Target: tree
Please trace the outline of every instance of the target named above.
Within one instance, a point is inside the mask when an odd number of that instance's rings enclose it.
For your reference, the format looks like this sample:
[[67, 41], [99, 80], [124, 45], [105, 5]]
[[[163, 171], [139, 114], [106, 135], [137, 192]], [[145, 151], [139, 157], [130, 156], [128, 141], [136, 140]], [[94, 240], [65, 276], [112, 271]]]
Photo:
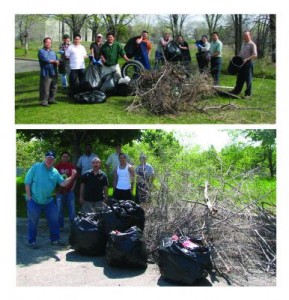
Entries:
[[170, 14], [169, 17], [169, 27], [172, 33], [173, 38], [175, 38], [179, 35], [183, 35], [184, 25], [185, 22], [189, 15], [185, 14]]
[[100, 32], [100, 30], [99, 30], [103, 24], [102, 25], [102, 20], [99, 15], [96, 15], [94, 14], [88, 17], [87, 22], [86, 21], [87, 28], [91, 29], [92, 33], [92, 41], [94, 41], [96, 34]]
[[267, 161], [268, 166], [270, 173], [271, 178], [275, 177], [276, 171], [276, 130], [274, 129], [259, 129], [257, 130], [245, 130], [244, 132], [245, 136], [250, 138], [252, 141], [256, 142], [260, 142], [260, 145], [263, 150], [263, 161]]
[[18, 36], [21, 43], [21, 46], [24, 47], [25, 55], [27, 55], [29, 50], [29, 41], [33, 31], [42, 20], [48, 18], [48, 15], [27, 14], [20, 14], [15, 16], [15, 20], [16, 26], [14, 27], [18, 28]]
[[120, 36], [124, 34], [127, 27], [135, 18], [136, 17], [135, 15], [127, 14], [103, 14], [105, 15], [101, 15], [105, 24], [106, 28], [108, 32], [113, 32], [115, 35], [116, 40], [119, 40]]
[[222, 14], [206, 14], [205, 17], [209, 32], [210, 36], [212, 33], [212, 32], [216, 31], [219, 25], [220, 21], [222, 17]]
[[256, 40], [257, 49], [259, 58], [263, 58], [265, 56], [266, 52], [268, 49], [268, 39], [270, 30], [269, 23], [269, 15], [258, 15], [255, 19], [255, 24], [254, 29], [256, 32], [257, 39]]
[[239, 52], [241, 47], [242, 41], [242, 36], [243, 32], [242, 28], [243, 20], [242, 20], [243, 18], [241, 14], [234, 14], [236, 15], [232, 15], [232, 18], [234, 26], [234, 33], [235, 51], [235, 55], [238, 55]]
[[68, 150], [71, 152], [73, 164], [74, 162], [75, 164], [82, 153], [82, 149], [86, 143], [90, 143], [94, 145], [97, 150], [102, 145], [113, 147], [116, 143], [126, 144], [138, 139], [141, 137], [141, 130], [91, 130], [93, 129], [85, 130], [76, 130], [16, 130], [26, 141], [30, 141], [33, 139], [44, 140], [48, 142], [51, 142], [52, 146], [57, 145], [58, 149], [56, 149], [60, 152], [64, 150]]
[[146, 130], [142, 132], [142, 134], [141, 141], [147, 143], [154, 152], [155, 155], [162, 159], [162, 158], [167, 157], [167, 153], [170, 152], [172, 156], [180, 151], [181, 151], [182, 147], [174, 136], [173, 132], [168, 132], [158, 129], [154, 130]]
[[276, 15], [274, 14], [270, 14], [269, 17], [270, 36], [271, 40], [271, 59], [274, 64], [276, 61]]
[[78, 34], [80, 34], [81, 30], [84, 26], [86, 21], [89, 17], [89, 15], [87, 14], [63, 14], [59, 15], [56, 15], [55, 18], [61, 21], [62, 21], [69, 26], [71, 30], [73, 35]]

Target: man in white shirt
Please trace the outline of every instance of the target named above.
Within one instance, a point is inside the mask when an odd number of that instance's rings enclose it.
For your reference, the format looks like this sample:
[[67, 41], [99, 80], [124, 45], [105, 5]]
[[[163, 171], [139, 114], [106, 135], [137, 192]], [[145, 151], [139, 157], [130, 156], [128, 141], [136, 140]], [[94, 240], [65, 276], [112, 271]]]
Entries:
[[73, 38], [73, 44], [69, 46], [65, 54], [66, 56], [70, 61], [70, 67], [71, 71], [69, 77], [69, 82], [70, 88], [69, 95], [72, 96], [78, 92], [79, 92], [79, 87], [82, 80], [84, 76], [85, 70], [85, 61], [84, 59], [88, 57], [87, 54], [85, 47], [81, 44], [81, 37], [79, 34], [75, 34]]
[[92, 153], [92, 145], [90, 144], [86, 144], [85, 149], [85, 153], [81, 156], [80, 157], [77, 163], [78, 172], [82, 175], [92, 168], [92, 161], [94, 158], [98, 158], [98, 156], [96, 154]]

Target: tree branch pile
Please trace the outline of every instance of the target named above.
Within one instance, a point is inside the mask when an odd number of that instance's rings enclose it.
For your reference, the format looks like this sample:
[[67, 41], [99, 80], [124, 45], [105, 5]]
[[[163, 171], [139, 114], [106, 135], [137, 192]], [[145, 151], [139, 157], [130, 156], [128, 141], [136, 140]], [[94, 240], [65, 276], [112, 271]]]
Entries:
[[166, 63], [160, 70], [156, 70], [152, 72], [147, 71], [143, 73], [139, 80], [136, 83], [135, 97], [132, 103], [127, 109], [129, 111], [135, 111], [141, 108], [145, 109], [151, 113], [157, 115], [170, 114], [174, 114], [181, 111], [190, 111], [197, 108], [194, 108], [193, 104], [202, 99], [213, 95], [215, 92], [212, 86], [212, 79], [206, 74], [201, 74], [196, 71], [188, 70], [188, 68], [180, 64], [176, 64]]
[[[217, 188], [209, 187], [207, 183], [196, 191], [189, 185], [186, 190], [178, 191], [169, 188], [169, 175], [165, 174], [161, 180], [161, 184], [153, 194], [152, 202], [145, 205], [146, 217], [146, 223], [145, 234], [151, 261], [155, 262], [158, 258], [158, 247], [163, 238], [181, 232], [191, 237], [203, 237], [212, 250], [212, 259], [215, 271], [232, 283], [243, 286], [250, 285], [260, 285], [261, 279], [263, 285], [270, 285], [276, 274], [276, 220], [275, 209], [264, 208], [265, 199], [272, 191], [265, 195], [254, 198], [242, 190], [239, 182], [236, 186], [225, 182]], [[259, 283], [253, 283], [257, 277]]]

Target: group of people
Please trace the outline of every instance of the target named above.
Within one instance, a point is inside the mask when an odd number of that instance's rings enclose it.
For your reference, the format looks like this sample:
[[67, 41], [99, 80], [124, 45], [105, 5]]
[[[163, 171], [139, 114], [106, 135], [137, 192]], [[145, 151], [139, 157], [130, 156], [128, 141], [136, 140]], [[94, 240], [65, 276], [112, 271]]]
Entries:
[[[37, 230], [37, 226], [42, 211], [44, 211], [46, 216], [50, 233], [50, 240], [52, 245], [59, 246], [65, 245], [60, 241], [60, 231], [64, 226], [64, 207], [67, 206], [70, 224], [75, 219], [75, 189], [78, 179], [80, 183], [79, 194], [79, 202], [81, 206], [81, 212], [88, 213], [100, 211], [104, 208], [105, 204], [109, 204], [108, 190], [111, 183], [109, 178], [113, 178], [112, 181], [113, 193], [112, 197], [115, 201], [124, 200], [133, 200], [138, 203], [145, 203], [149, 201], [151, 194], [152, 185], [154, 178], [154, 168], [147, 161], [146, 155], [142, 154], [139, 156], [140, 162], [138, 166], [134, 168], [128, 155], [122, 152], [120, 144], [115, 145], [115, 152], [110, 155], [105, 162], [106, 173], [103, 171], [101, 159], [97, 155], [92, 152], [92, 145], [88, 143], [85, 147], [85, 153], [79, 157], [76, 167], [72, 164], [69, 152], [65, 151], [61, 153], [59, 162], [55, 164], [56, 157], [54, 151], [48, 151], [45, 155], [44, 161], [34, 164], [28, 171], [24, 180], [26, 194], [28, 225], [28, 240], [29, 246], [33, 249], [39, 248], [36, 242]], [[135, 182], [136, 184], [136, 189], [135, 198], [133, 195]], [[56, 188], [56, 200], [55, 202], [53, 194]]]
[[[125, 61], [129, 61], [123, 46], [115, 40], [115, 34], [110, 32], [106, 34], [106, 42], [103, 41], [103, 37], [100, 33], [95, 36], [95, 40], [90, 46], [90, 54], [88, 55], [86, 49], [81, 43], [81, 36], [77, 34], [73, 36], [73, 43], [70, 43], [70, 38], [66, 33], [63, 37], [63, 42], [59, 48], [60, 60], [52, 48], [52, 42], [51, 38], [47, 37], [43, 40], [43, 48], [39, 50], [38, 55], [40, 66], [40, 105], [45, 106], [56, 103], [55, 99], [57, 90], [58, 70], [61, 75], [62, 88], [69, 88], [69, 95], [73, 95], [78, 92], [85, 73], [85, 58], [89, 57], [92, 64], [98, 66], [101, 71], [101, 77], [113, 73], [117, 81], [121, 76], [121, 70], [118, 62], [119, 57], [123, 57]], [[195, 44], [198, 50], [196, 57], [200, 72], [210, 72], [214, 81], [214, 85], [219, 85], [222, 60], [223, 43], [220, 41], [218, 32], [211, 33], [211, 42], [208, 41], [208, 37], [205, 35]], [[243, 41], [239, 55], [240, 55], [244, 62], [238, 73], [237, 78], [236, 85], [232, 93], [236, 94], [240, 94], [245, 82], [247, 87], [245, 92], [245, 96], [250, 96], [252, 88], [253, 61], [257, 56], [257, 50], [256, 45], [252, 40], [250, 32], [246, 31], [243, 36]], [[150, 62], [150, 58], [152, 50], [152, 44], [148, 37], [148, 32], [144, 31], [135, 40], [137, 50], [134, 56], [135, 60], [140, 61], [147, 70], [151, 69]], [[165, 51], [169, 44], [173, 39], [169, 33], [165, 33], [163, 37], [158, 41], [155, 53], [155, 69], [166, 62]], [[184, 39], [182, 35], [179, 35], [175, 42], [181, 53], [179, 61], [188, 65], [191, 63], [191, 58], [189, 45]]]

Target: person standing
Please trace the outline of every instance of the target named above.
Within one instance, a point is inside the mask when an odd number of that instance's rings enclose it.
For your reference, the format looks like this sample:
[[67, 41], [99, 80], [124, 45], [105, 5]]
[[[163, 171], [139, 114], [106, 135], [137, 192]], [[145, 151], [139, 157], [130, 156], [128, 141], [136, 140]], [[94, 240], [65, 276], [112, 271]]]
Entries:
[[181, 61], [184, 65], [188, 65], [191, 61], [191, 57], [189, 48], [189, 44], [185, 41], [182, 35], [179, 35], [178, 37], [177, 44], [178, 44], [181, 51]]
[[70, 38], [68, 34], [64, 34], [63, 37], [63, 42], [59, 47], [59, 52], [61, 55], [60, 63], [59, 68], [59, 72], [61, 75], [61, 83], [63, 88], [67, 88], [68, 87], [68, 83], [67, 76], [68, 75], [70, 71], [69, 60], [66, 56], [66, 51], [70, 45]]
[[152, 48], [152, 44], [150, 40], [148, 38], [148, 32], [146, 31], [142, 31], [141, 37], [136, 39], [137, 48], [137, 52], [134, 59], [142, 63], [145, 68], [145, 69], [150, 70], [151, 66], [150, 67], [150, 62], [149, 60]]
[[73, 36], [73, 44], [68, 47], [65, 54], [68, 59], [69, 59], [70, 65], [69, 83], [70, 87], [69, 95], [72, 96], [78, 92], [80, 91], [80, 85], [84, 77], [85, 69], [85, 58], [87, 58], [87, 53], [85, 48], [81, 43], [81, 35], [77, 34]]
[[55, 99], [57, 91], [57, 83], [58, 77], [57, 68], [59, 64], [58, 58], [56, 54], [52, 49], [52, 40], [49, 36], [43, 39], [43, 48], [38, 51], [38, 58], [40, 66], [40, 89], [39, 87], [40, 95], [40, 105], [47, 107], [50, 104], [54, 104], [56, 103]]
[[119, 164], [114, 173], [113, 189], [114, 188], [113, 198], [117, 200], [133, 200], [133, 195], [134, 175], [134, 171], [133, 167], [129, 164], [127, 162], [126, 154], [122, 153], [119, 153]]
[[[69, 216], [70, 224], [72, 223], [75, 217], [75, 200], [74, 189], [76, 184], [76, 180], [72, 180], [68, 186], [64, 187], [60, 186], [57, 191], [56, 198], [56, 202], [58, 210], [58, 216], [60, 229], [64, 227], [64, 206], [67, 206]], [[61, 161], [55, 165], [55, 167], [64, 179], [68, 178], [72, 176], [72, 170], [76, 169], [74, 165], [70, 161], [70, 154], [65, 150], [61, 155]]]
[[208, 68], [210, 59], [210, 44], [206, 35], [203, 35], [201, 39], [196, 42], [196, 45], [198, 49], [198, 51], [196, 54], [196, 58], [198, 63], [198, 67], [200, 72], [201, 73], [205, 72]]
[[101, 169], [101, 160], [95, 156], [92, 161], [92, 168], [81, 176], [80, 195], [79, 201], [82, 206], [82, 212], [86, 213], [95, 212], [103, 209], [104, 203], [108, 201], [108, 180], [107, 176]]
[[36, 242], [37, 232], [37, 227], [42, 210], [44, 210], [49, 228], [51, 245], [60, 246], [64, 245], [60, 240], [60, 234], [58, 218], [58, 211], [52, 195], [57, 185], [64, 187], [67, 187], [74, 180], [77, 173], [76, 170], [72, 170], [70, 178], [65, 179], [60, 175], [56, 168], [53, 167], [55, 158], [55, 154], [52, 150], [45, 153], [45, 160], [42, 162], [34, 164], [28, 171], [24, 181], [26, 194], [28, 225], [28, 242], [30, 247], [33, 249], [39, 248]]
[[[105, 163], [107, 174], [113, 174], [120, 162], [119, 161], [119, 155], [122, 151], [121, 146], [121, 144], [116, 144], [115, 147], [115, 152], [111, 154], [110, 154]], [[130, 162], [130, 159], [128, 155], [126, 154], [127, 163], [128, 162]], [[111, 167], [111, 172], [110, 169], [110, 165]]]
[[109, 74], [115, 73], [115, 79], [117, 80], [121, 78], [121, 70], [118, 62], [119, 56], [123, 57], [126, 61], [129, 61], [129, 58], [127, 57], [123, 47], [122, 47], [120, 43], [118, 43], [115, 39], [114, 33], [110, 32], [106, 34], [106, 37], [107, 41], [105, 42], [101, 48], [100, 53], [101, 59], [103, 64], [102, 69], [102, 77], [104, 77]]
[[244, 98], [248, 98], [251, 96], [252, 90], [253, 67], [253, 60], [257, 58], [257, 49], [256, 45], [252, 40], [251, 35], [249, 31], [245, 31], [243, 35], [243, 41], [239, 55], [243, 60], [243, 64], [242, 66], [239, 70], [237, 74], [237, 78], [235, 87], [230, 93], [237, 95], [241, 93], [242, 89], [243, 89], [244, 83], [246, 83], [246, 87], [245, 94]]
[[95, 36], [95, 40], [90, 46], [90, 48], [91, 54], [94, 60], [92, 61], [95, 63], [99, 61], [100, 61], [101, 57], [100, 56], [100, 50], [102, 46], [102, 35], [103, 34], [99, 33]]
[[219, 79], [221, 70], [222, 60], [222, 51], [223, 45], [219, 38], [218, 32], [213, 32], [211, 36], [212, 40], [211, 45], [210, 43], [211, 70], [211, 74], [213, 78], [214, 84], [215, 85], [219, 85]]
[[164, 50], [168, 44], [168, 43], [172, 41], [172, 38], [170, 34], [169, 33], [165, 33], [163, 37], [159, 40], [155, 53], [155, 64], [154, 69], [156, 69], [158, 68], [160, 63], [163, 65], [165, 62]]
[[151, 191], [152, 184], [154, 177], [154, 171], [153, 167], [149, 164], [147, 163], [147, 159], [146, 155], [142, 154], [140, 156], [140, 164], [137, 166], [135, 171], [136, 175], [136, 202], [139, 203], [147, 202], [149, 200]]
[[92, 145], [90, 144], [86, 144], [85, 147], [85, 152], [78, 160], [77, 164], [78, 172], [82, 175], [86, 172], [91, 169], [92, 160], [98, 157], [96, 154], [92, 153]]

